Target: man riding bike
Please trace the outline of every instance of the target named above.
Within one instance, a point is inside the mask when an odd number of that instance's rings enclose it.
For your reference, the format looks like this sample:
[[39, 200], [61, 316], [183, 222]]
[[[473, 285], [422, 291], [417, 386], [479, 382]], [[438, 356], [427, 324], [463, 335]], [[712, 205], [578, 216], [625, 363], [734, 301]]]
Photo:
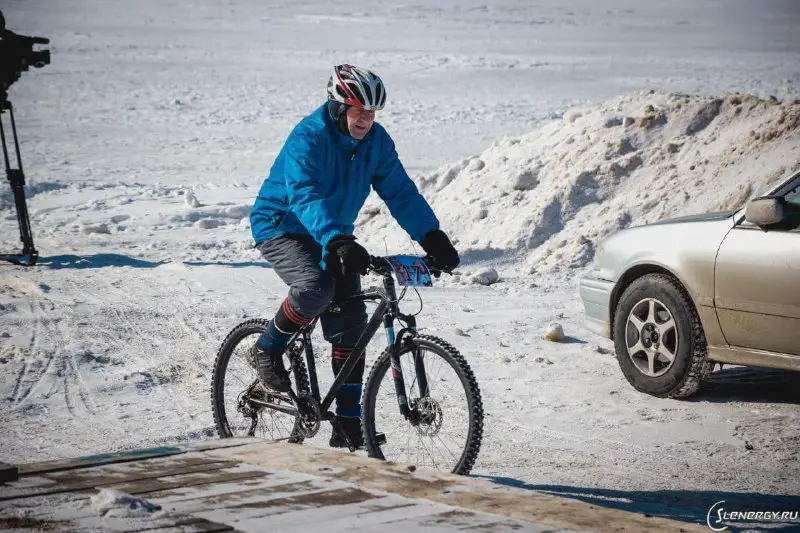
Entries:
[[[374, 121], [376, 112], [385, 107], [386, 91], [382, 80], [370, 70], [344, 64], [335, 67], [327, 86], [328, 100], [298, 123], [284, 144], [260, 190], [250, 217], [253, 237], [261, 253], [282, 280], [290, 286], [288, 295], [250, 353], [262, 384], [273, 391], [286, 392], [290, 387], [289, 375], [283, 363], [282, 355], [291, 336], [325, 310], [333, 297], [342, 298], [360, 292], [360, 277], [369, 266], [369, 254], [353, 237], [354, 223], [372, 187], [387, 205], [400, 226], [435, 260], [435, 266], [449, 271], [459, 264], [459, 256], [448, 237], [439, 227], [439, 221], [399, 161], [393, 141], [384, 128]], [[327, 313], [321, 317], [324, 338], [332, 344], [332, 371], [337, 374], [366, 326], [367, 316], [363, 301], [346, 304], [337, 314]], [[364, 446], [360, 424], [360, 398], [365, 365], [363, 352], [358, 364], [351, 373], [336, 398], [336, 414], [339, 426], [358, 447]], [[345, 436], [334, 432], [329, 443], [333, 447], [346, 447]]]

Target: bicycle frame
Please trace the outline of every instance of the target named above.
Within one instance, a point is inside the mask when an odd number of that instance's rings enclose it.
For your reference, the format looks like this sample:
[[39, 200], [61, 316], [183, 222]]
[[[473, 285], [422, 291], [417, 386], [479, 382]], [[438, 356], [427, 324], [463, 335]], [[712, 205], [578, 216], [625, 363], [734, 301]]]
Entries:
[[[378, 305], [371, 316], [365, 329], [323, 399], [320, 394], [311, 337], [319, 317], [297, 332], [290, 340], [289, 346], [301, 336], [304, 348], [312, 395], [320, 406], [321, 418], [327, 420], [332, 419], [334, 415], [329, 410], [336, 396], [347, 378], [358, 362], [359, 357], [383, 323], [388, 345], [391, 351], [391, 366], [400, 412], [407, 419], [413, 418], [405, 392], [405, 385], [399, 358], [398, 348], [404, 337], [415, 333], [416, 323], [415, 317], [400, 312], [393, 278], [390, 272], [377, 270], [383, 276], [383, 288], [372, 288], [347, 298], [331, 303], [325, 313], [336, 312], [343, 306], [354, 301], [378, 301]], [[414, 360], [421, 396], [427, 395], [427, 381], [421, 354], [415, 352]], [[397, 318], [409, 325], [402, 329], [398, 335], [395, 334], [394, 322]], [[291, 414], [296, 414], [296, 409], [281, 406], [279, 410]], [[291, 399], [296, 400], [294, 393], [290, 392]]]

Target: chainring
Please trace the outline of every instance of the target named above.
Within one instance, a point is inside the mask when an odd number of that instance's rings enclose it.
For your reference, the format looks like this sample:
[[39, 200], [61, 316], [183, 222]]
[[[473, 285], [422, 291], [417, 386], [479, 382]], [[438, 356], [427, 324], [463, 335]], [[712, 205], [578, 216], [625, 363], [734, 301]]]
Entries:
[[311, 394], [307, 393], [301, 393], [297, 398], [298, 422], [296, 426], [296, 431], [305, 438], [313, 438], [318, 432], [320, 428], [321, 410], [319, 404]]

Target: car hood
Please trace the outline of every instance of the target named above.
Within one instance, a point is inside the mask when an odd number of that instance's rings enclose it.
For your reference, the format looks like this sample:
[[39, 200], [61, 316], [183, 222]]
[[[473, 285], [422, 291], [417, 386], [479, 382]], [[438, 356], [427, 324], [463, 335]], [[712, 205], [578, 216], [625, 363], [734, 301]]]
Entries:
[[593, 276], [614, 282], [632, 266], [645, 264], [662, 267], [672, 272], [680, 279], [692, 274], [686, 272], [687, 265], [700, 263], [713, 266], [716, 253], [724, 237], [734, 224], [734, 214], [739, 211], [728, 211], [721, 213], [712, 213], [676, 218], [620, 230], [606, 237], [598, 244], [593, 267]]
[[646, 225], [648, 226], [679, 223], [715, 221], [723, 220], [734, 216], [739, 210], [731, 210], [684, 216], [666, 219], [651, 223]]

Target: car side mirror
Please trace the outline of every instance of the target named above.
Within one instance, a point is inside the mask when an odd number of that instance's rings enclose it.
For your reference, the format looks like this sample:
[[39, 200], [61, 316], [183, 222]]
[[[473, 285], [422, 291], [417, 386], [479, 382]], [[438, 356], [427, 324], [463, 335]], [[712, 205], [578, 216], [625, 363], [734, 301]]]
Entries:
[[784, 206], [778, 198], [768, 196], [753, 199], [747, 204], [745, 212], [745, 219], [749, 222], [759, 226], [769, 226], [781, 223], [784, 218]]

